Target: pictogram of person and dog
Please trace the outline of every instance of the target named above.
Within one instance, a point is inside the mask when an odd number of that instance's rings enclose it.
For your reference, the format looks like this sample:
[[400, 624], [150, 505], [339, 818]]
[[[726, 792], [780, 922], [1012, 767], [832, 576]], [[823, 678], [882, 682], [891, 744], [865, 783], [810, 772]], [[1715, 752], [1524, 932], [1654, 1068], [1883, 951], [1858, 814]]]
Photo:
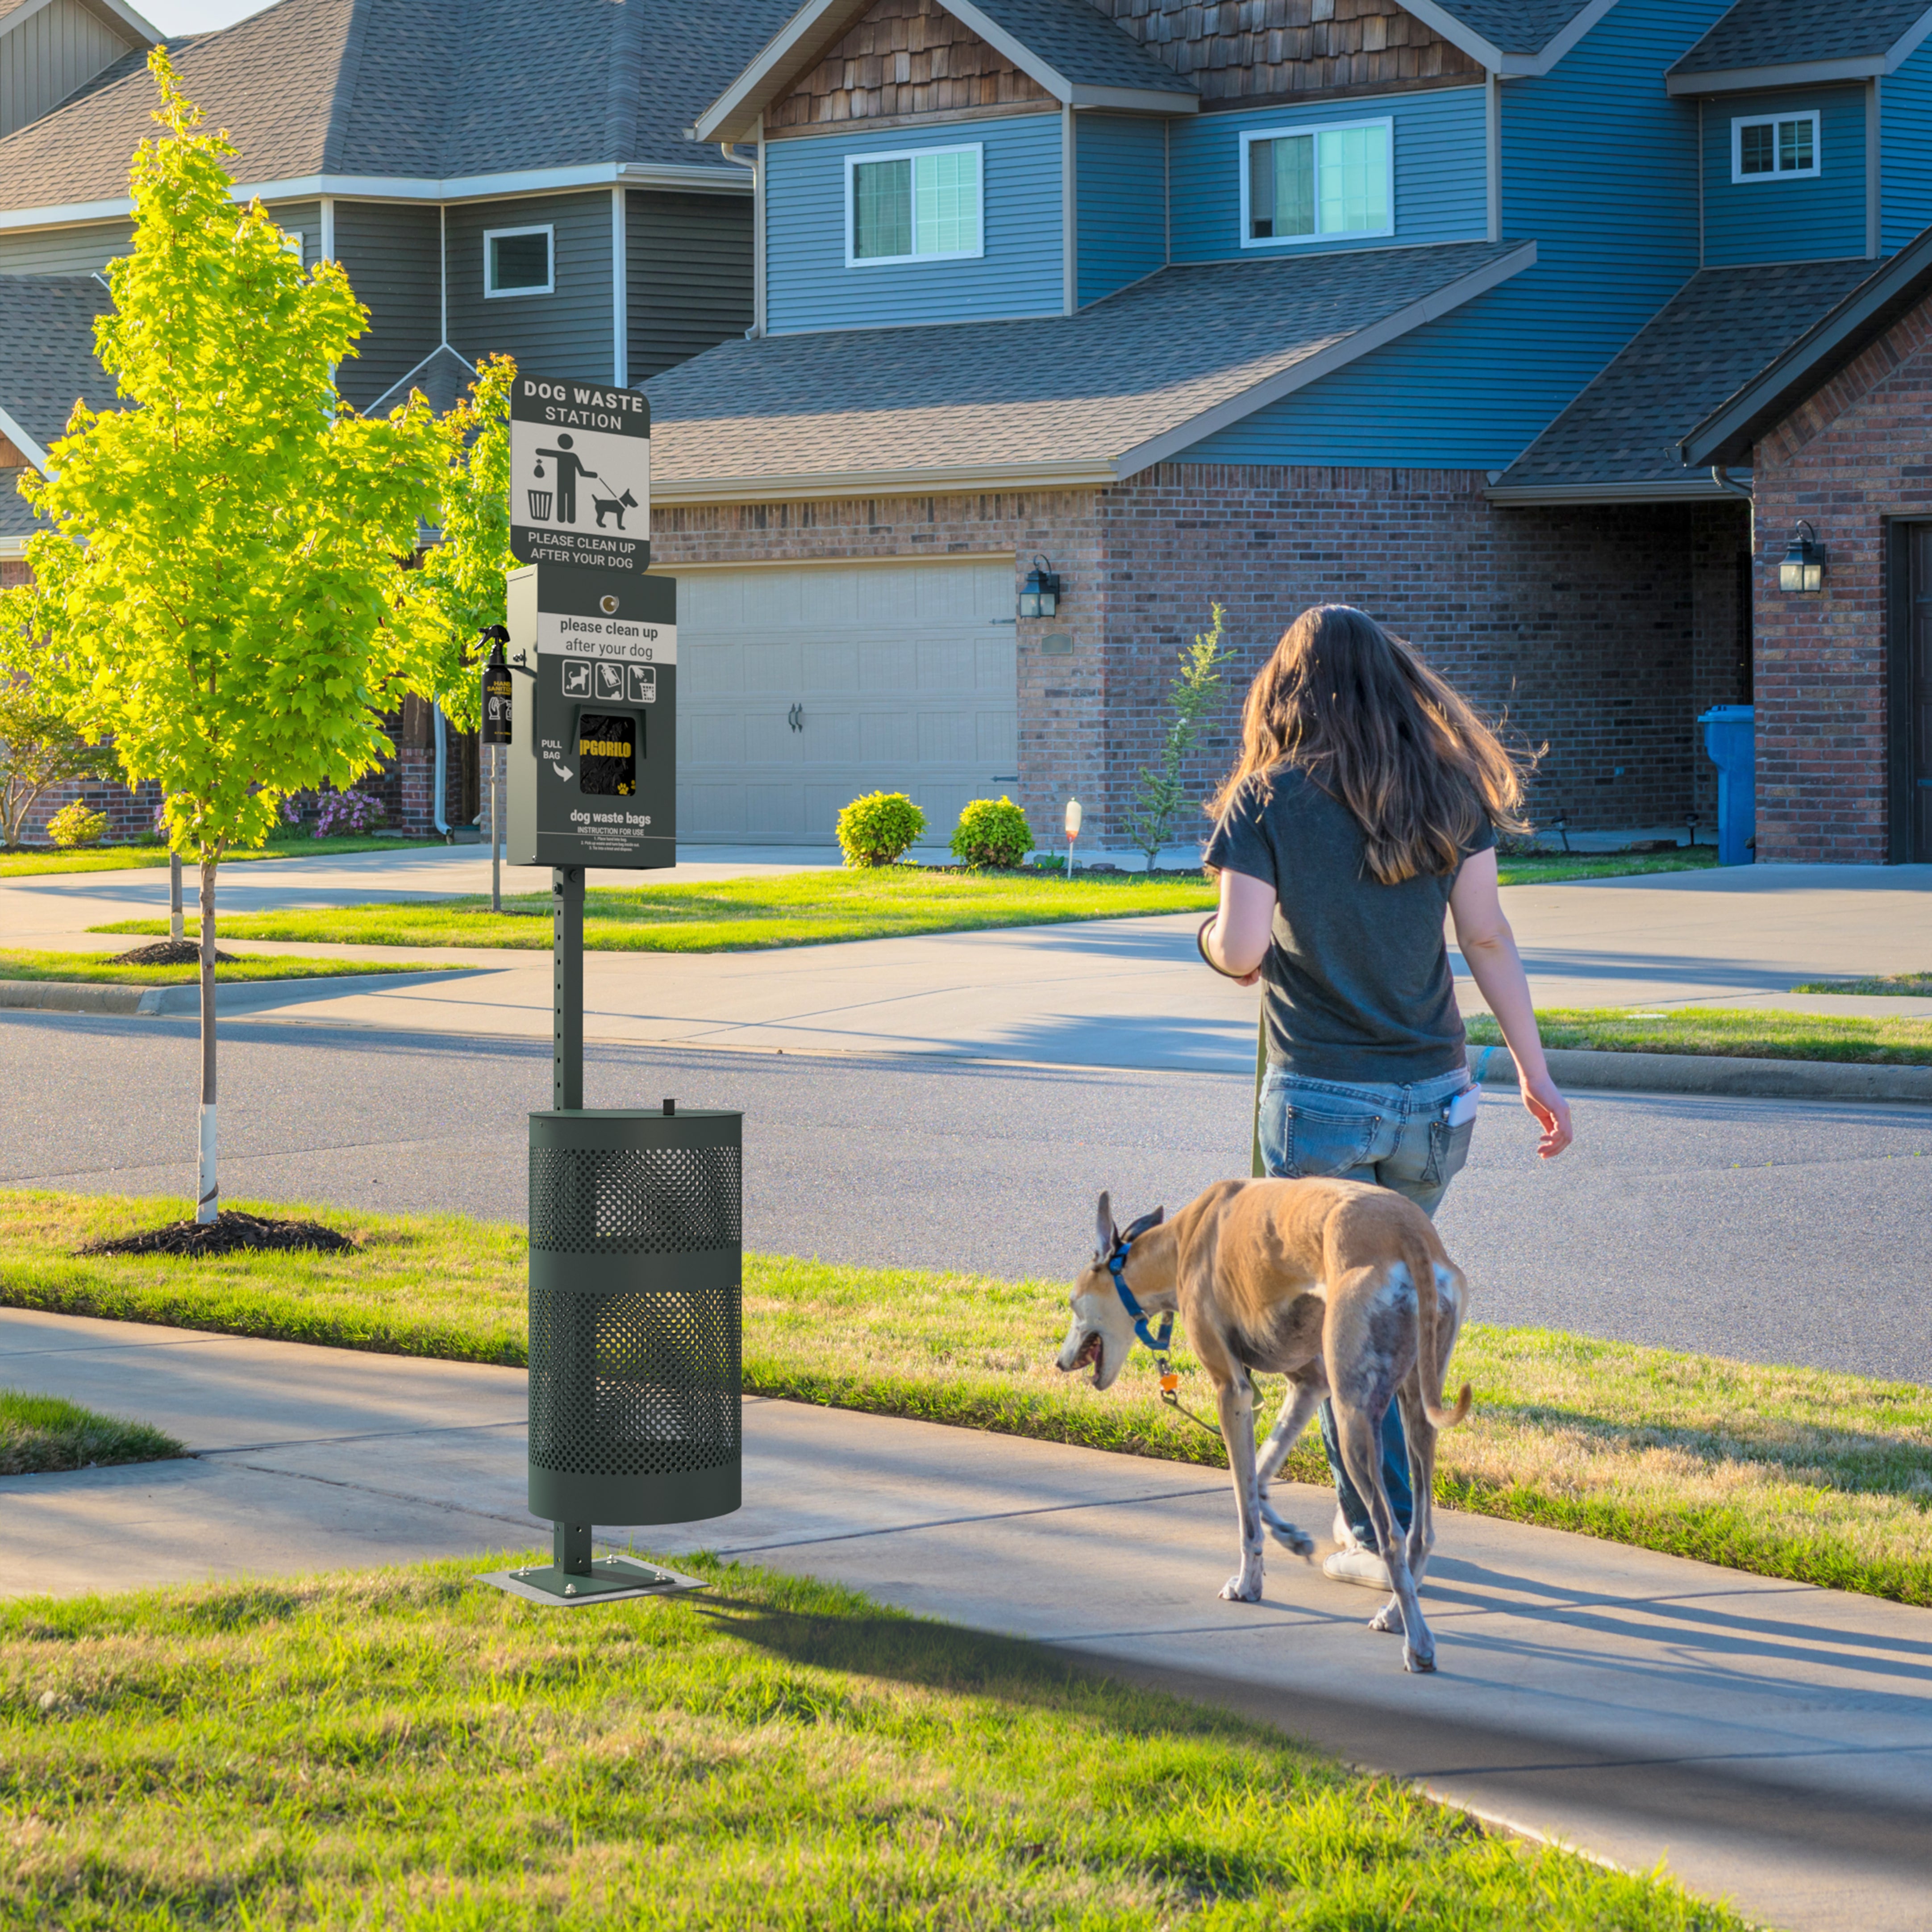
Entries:
[[[577, 485], [578, 478], [602, 480], [574, 453], [574, 438], [567, 433], [558, 435], [556, 448], [538, 448], [534, 474], [539, 481], [546, 479], [544, 458], [550, 459], [554, 468], [554, 490], [530, 488], [528, 496], [533, 521], [551, 521], [553, 497], [557, 522], [574, 525], [578, 516]], [[626, 510], [639, 508], [638, 500], [628, 488], [615, 495], [590, 493], [597, 529], [604, 529], [607, 515], [614, 515], [617, 530], [622, 532]]]

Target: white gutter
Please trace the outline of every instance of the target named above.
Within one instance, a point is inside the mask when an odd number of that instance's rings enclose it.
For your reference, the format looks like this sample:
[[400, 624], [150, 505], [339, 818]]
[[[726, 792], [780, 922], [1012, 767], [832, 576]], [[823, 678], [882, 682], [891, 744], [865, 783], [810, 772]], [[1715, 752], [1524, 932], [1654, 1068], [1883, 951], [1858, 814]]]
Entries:
[[[712, 166], [670, 166], [640, 164], [598, 164], [595, 165], [434, 179], [427, 178], [321, 175], [235, 184], [230, 190], [230, 200], [277, 202], [328, 197], [404, 202], [436, 202], [502, 199], [616, 184], [740, 194], [748, 192], [748, 184]], [[0, 211], [0, 232], [124, 219], [134, 212], [131, 197], [121, 197]]]

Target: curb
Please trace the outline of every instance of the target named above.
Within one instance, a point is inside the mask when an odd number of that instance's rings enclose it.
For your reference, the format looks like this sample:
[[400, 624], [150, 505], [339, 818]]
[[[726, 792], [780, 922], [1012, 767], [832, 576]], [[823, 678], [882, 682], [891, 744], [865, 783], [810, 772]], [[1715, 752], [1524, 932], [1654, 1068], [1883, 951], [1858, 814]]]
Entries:
[[[34, 1010], [122, 1016], [166, 1016], [199, 1014], [200, 986], [194, 982], [146, 988], [128, 984], [0, 980], [0, 1010]], [[217, 984], [217, 1015], [238, 1013], [286, 1004], [352, 993], [373, 993], [470, 976], [488, 968], [453, 968], [400, 973], [337, 975], [326, 977]]]
[[[1553, 1048], [1546, 1051], [1551, 1076], [1562, 1087], [1714, 1096], [1898, 1102], [1932, 1106], [1932, 1066], [1874, 1064]], [[1468, 1048], [1470, 1072], [1486, 1084], [1515, 1085], [1517, 1077], [1514, 1059], [1506, 1046]]]

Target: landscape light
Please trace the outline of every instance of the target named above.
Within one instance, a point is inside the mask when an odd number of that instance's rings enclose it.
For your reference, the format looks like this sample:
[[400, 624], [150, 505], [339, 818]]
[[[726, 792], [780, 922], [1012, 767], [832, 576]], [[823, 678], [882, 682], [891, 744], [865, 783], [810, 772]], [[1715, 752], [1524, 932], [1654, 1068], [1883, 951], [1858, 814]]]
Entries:
[[1815, 528], [1805, 519], [1800, 518], [1794, 528], [1790, 544], [1779, 568], [1779, 589], [1784, 592], [1814, 593], [1821, 592], [1826, 561], [1826, 548], [1816, 541]]

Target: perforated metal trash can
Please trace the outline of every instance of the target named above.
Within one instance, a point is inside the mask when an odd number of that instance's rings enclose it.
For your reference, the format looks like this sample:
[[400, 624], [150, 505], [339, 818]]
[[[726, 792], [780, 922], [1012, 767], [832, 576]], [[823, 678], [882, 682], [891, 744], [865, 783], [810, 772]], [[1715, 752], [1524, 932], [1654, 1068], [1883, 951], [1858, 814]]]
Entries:
[[669, 1114], [645, 1111], [547, 1112], [530, 1116], [529, 1504], [533, 1514], [562, 1523], [663, 1524], [715, 1517], [741, 1504], [741, 1114], [700, 1108]]

